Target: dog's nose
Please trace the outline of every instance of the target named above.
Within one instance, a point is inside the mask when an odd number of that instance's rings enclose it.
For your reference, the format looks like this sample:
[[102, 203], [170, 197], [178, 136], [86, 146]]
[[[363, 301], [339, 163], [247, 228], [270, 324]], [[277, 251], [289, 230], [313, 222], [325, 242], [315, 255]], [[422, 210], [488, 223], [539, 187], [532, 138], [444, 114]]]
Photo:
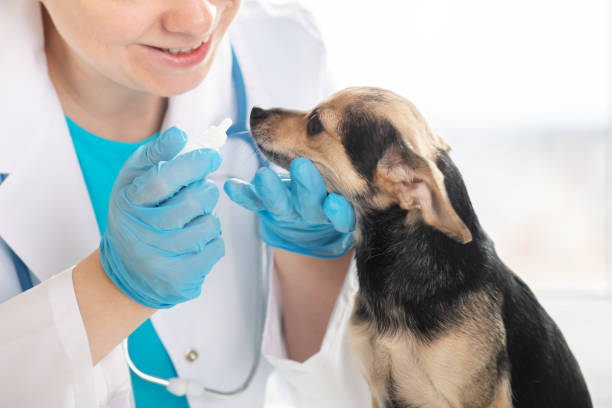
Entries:
[[253, 107], [251, 111], [250, 118], [251, 125], [257, 124], [257, 123], [262, 121], [266, 118], [268, 117], [268, 113], [269, 112], [264, 109], [257, 107]]

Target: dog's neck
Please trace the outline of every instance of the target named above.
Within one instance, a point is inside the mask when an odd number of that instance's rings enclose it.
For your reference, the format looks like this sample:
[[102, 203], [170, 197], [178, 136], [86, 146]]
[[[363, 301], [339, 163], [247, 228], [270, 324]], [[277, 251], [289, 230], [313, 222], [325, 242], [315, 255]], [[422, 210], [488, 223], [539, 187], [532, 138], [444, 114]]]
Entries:
[[[481, 228], [460, 175], [449, 157], [444, 154], [437, 163], [446, 177], [446, 185], [453, 207], [472, 233], [473, 239], [470, 243], [462, 244], [421, 222], [406, 223], [407, 211], [397, 206], [384, 210], [359, 211], [358, 228], [358, 240], [356, 244], [356, 256], [360, 288], [357, 304], [357, 314], [364, 313], [374, 318], [381, 331], [407, 325], [426, 333], [437, 326], [444, 317], [437, 314], [435, 310], [448, 310], [446, 306], [460, 295], [476, 288], [488, 280], [481, 277], [488, 270], [487, 265], [498, 260], [491, 242]], [[397, 310], [402, 311], [398, 317]]]

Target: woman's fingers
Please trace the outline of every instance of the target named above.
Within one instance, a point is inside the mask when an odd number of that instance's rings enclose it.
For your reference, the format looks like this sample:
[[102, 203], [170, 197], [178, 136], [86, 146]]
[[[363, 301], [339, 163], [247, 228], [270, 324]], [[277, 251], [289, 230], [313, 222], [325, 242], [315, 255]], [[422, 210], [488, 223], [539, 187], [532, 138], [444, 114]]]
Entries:
[[342, 233], [349, 233], [354, 231], [355, 223], [355, 216], [353, 207], [343, 196], [335, 193], [330, 193], [324, 202], [323, 208], [326, 215], [336, 230]]
[[159, 163], [152, 167], [143, 174], [135, 178], [130, 186], [126, 189], [127, 198], [136, 205], [149, 206], [154, 206], [174, 196], [179, 190], [188, 185], [205, 178], [210, 173], [216, 170], [221, 163], [221, 157], [217, 151], [210, 149], [202, 149], [187, 153], [173, 160]]
[[286, 221], [297, 217], [306, 222], [313, 225], [330, 223], [340, 232], [353, 232], [355, 219], [352, 205], [340, 195], [332, 193], [328, 195], [322, 176], [311, 161], [305, 158], [297, 158], [290, 165], [290, 182], [283, 179], [268, 167], [259, 169], [251, 184], [237, 179], [228, 180], [225, 184], [224, 188], [228, 196], [234, 201], [248, 210], [259, 212], [266, 211], [260, 214], [271, 220]]
[[182, 131], [176, 127], [172, 127], [165, 131], [156, 139], [147, 144], [142, 146], [126, 161], [125, 166], [143, 170], [155, 165], [162, 161], [167, 161], [173, 158], [183, 148], [187, 141], [187, 135]]
[[265, 206], [255, 190], [255, 188], [251, 183], [238, 179], [228, 179], [224, 185], [224, 190], [230, 199], [247, 210], [257, 212], [265, 209]]
[[278, 175], [272, 170], [264, 166], [258, 170], [251, 183], [246, 182], [238, 179], [230, 179], [224, 184], [224, 189], [230, 199], [248, 210], [258, 212], [265, 211], [273, 218], [281, 220], [292, 216], [293, 212], [290, 193], [287, 183], [280, 179]]
[[258, 196], [262, 202], [266, 210], [272, 215], [279, 219], [284, 219], [291, 216], [293, 211], [291, 203], [291, 199], [290, 192], [285, 183], [283, 183], [277, 174], [269, 168], [263, 167], [258, 171], [253, 179], [252, 183]]
[[214, 214], [208, 214], [199, 216], [195, 218], [183, 227], [172, 230], [159, 230], [150, 225], [144, 223], [133, 215], [124, 213], [129, 219], [129, 225], [126, 229], [133, 235], [134, 239], [147, 246], [150, 251], [157, 252], [164, 256], [177, 256], [190, 253], [200, 252], [211, 241], [217, 238], [221, 235], [221, 226], [218, 217]]
[[225, 245], [223, 240], [220, 236], [207, 243], [205, 247], [199, 252], [187, 255], [183, 258], [186, 265], [195, 270], [201, 270], [201, 278], [203, 279], [208, 272], [225, 254]]
[[183, 227], [195, 218], [204, 214], [208, 214], [212, 212], [218, 201], [219, 195], [219, 191], [216, 185], [212, 182], [205, 179], [197, 181], [182, 189], [175, 195], [158, 206], [153, 207], [136, 205], [126, 199], [130, 208], [129, 211], [142, 221], [147, 224], [159, 230], [171, 230]]
[[313, 224], [322, 224], [327, 223], [327, 217], [323, 210], [323, 204], [327, 194], [326, 188], [323, 180], [319, 172], [311, 161], [305, 158], [297, 158], [291, 162], [290, 169], [292, 192], [294, 207], [298, 214], [307, 222]]

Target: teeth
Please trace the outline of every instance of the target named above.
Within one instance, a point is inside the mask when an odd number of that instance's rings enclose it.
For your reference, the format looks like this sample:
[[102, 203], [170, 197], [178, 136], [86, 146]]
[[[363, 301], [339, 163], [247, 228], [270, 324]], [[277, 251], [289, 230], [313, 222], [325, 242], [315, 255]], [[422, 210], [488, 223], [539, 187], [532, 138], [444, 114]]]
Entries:
[[203, 44], [201, 43], [200, 43], [195, 46], [194, 47], [181, 49], [182, 48], [163, 48], [161, 49], [165, 51], [175, 55], [187, 53], [192, 51], [198, 48]]

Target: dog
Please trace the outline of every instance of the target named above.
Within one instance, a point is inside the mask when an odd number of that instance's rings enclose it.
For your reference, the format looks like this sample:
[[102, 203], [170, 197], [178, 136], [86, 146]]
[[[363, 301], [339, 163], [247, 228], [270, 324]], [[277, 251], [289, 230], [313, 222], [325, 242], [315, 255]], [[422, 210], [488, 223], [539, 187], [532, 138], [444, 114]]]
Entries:
[[350, 344], [370, 388], [373, 408], [453, 407], [584, 408], [593, 406], [580, 369], [557, 326], [538, 302], [528, 286], [500, 260], [490, 239], [479, 224], [461, 175], [449, 155], [450, 147], [434, 133], [414, 105], [395, 93], [377, 88], [349, 88], [337, 93], [308, 112], [279, 109], [252, 108], [250, 119], [252, 136], [261, 152], [274, 163], [287, 169], [294, 158], [303, 157], [310, 159], [320, 172], [329, 191], [341, 194], [353, 205], [356, 213], [355, 254], [359, 284], [349, 328]]

